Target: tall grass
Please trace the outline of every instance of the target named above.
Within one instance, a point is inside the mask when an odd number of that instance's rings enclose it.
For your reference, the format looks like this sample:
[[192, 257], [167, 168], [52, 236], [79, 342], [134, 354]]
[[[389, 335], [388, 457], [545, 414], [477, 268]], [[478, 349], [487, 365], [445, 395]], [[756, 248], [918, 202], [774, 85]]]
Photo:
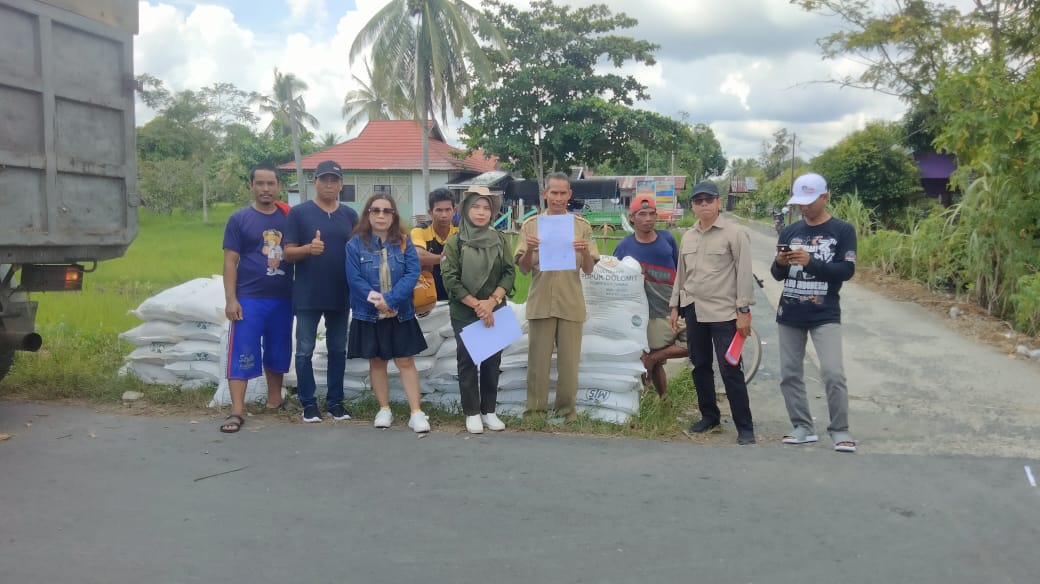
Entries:
[[876, 213], [874, 209], [867, 207], [857, 195], [843, 195], [831, 204], [832, 215], [851, 224], [855, 229], [858, 237], [867, 236], [875, 231], [876, 221]]

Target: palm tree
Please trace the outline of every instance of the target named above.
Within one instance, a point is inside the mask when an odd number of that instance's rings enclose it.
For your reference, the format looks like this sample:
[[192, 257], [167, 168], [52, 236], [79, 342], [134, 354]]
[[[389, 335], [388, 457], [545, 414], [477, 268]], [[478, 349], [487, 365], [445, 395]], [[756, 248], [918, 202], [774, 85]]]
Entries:
[[312, 115], [306, 112], [306, 107], [301, 93], [308, 88], [307, 84], [291, 73], [282, 74], [276, 67], [273, 72], [275, 77], [271, 96], [257, 95], [255, 99], [261, 111], [272, 115], [272, 120], [266, 129], [267, 133], [285, 132], [287, 127], [291, 133], [296, 167], [297, 184], [302, 198], [306, 199], [306, 188], [302, 170], [299, 131], [299, 124], [304, 123], [316, 129], [319, 121]]
[[328, 148], [334, 146], [339, 143], [340, 137], [337, 133], [333, 132], [326, 132], [321, 135], [320, 146], [323, 148]]
[[504, 47], [504, 43], [497, 29], [480, 11], [461, 0], [393, 0], [372, 18], [359, 33], [350, 50], [351, 62], [367, 49], [371, 49], [374, 79], [394, 81], [413, 88], [412, 116], [423, 127], [422, 166], [425, 193], [430, 191], [428, 139], [437, 126], [437, 112], [446, 124], [448, 109], [457, 118], [461, 116], [469, 89], [477, 80], [491, 78], [492, 64], [474, 35], [474, 30], [496, 48]]
[[342, 108], [342, 114], [345, 119], [345, 130], [348, 134], [363, 121], [399, 119], [411, 116], [413, 99], [410, 85], [401, 83], [397, 80], [391, 80], [384, 76], [374, 78], [369, 63], [365, 60], [365, 69], [369, 80], [368, 84], [356, 76], [352, 76], [361, 88], [347, 92]]

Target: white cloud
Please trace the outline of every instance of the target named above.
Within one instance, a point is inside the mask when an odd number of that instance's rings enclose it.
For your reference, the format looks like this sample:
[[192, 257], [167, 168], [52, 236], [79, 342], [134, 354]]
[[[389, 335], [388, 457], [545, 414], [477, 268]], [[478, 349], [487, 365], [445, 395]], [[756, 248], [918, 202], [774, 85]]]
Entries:
[[[669, 116], [688, 111], [694, 121], [710, 123], [729, 158], [758, 156], [761, 142], [783, 127], [796, 134], [809, 155], [818, 153], [871, 119], [896, 119], [904, 110], [898, 100], [861, 90], [845, 89], [821, 81], [858, 73], [862, 65], [847, 59], [823, 60], [814, 41], [837, 27], [838, 21], [806, 12], [784, 0], [729, 0], [725, 2], [680, 2], [673, 0], [610, 0], [609, 9], [641, 19], [637, 27], [617, 33], [660, 43], [656, 66], [626, 65], [619, 73], [633, 75], [647, 87], [652, 99], [636, 105]], [[344, 94], [356, 87], [349, 62], [349, 46], [367, 20], [386, 4], [386, 0], [358, 0], [356, 8], [341, 14], [323, 0], [285, 0], [286, 18], [261, 20], [251, 28], [243, 24], [244, 15], [214, 4], [140, 2], [141, 23], [135, 49], [135, 69], [163, 79], [171, 90], [195, 88], [226, 80], [245, 90], [269, 92], [274, 68], [295, 74], [310, 86], [304, 97], [309, 111], [321, 121], [319, 132], [334, 132], [345, 138], [340, 111]], [[154, 115], [139, 106], [138, 123], [144, 123]], [[458, 122], [444, 129], [450, 140], [458, 136]], [[596, 0], [570, 0], [572, 6], [592, 4]]]
[[719, 91], [724, 94], [731, 95], [737, 98], [745, 110], [750, 109], [748, 105], [748, 98], [751, 91], [751, 87], [744, 79], [741, 73], [737, 72], [728, 74], [723, 82], [719, 87]]
[[322, 20], [327, 16], [325, 0], [285, 0], [290, 9], [291, 18], [295, 21], [309, 21]]

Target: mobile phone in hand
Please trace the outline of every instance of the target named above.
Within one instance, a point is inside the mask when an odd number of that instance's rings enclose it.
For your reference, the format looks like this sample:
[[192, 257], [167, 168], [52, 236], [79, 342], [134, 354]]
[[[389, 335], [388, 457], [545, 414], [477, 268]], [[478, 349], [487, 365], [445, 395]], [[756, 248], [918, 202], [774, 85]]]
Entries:
[[789, 244], [777, 244], [776, 247], [777, 253], [784, 253], [791, 252], [792, 250]]

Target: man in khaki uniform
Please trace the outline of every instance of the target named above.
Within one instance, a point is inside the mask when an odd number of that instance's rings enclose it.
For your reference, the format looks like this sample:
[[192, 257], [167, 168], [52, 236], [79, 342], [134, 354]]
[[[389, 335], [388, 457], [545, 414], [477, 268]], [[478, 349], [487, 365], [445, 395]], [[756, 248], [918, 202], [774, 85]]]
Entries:
[[[553, 348], [557, 348], [557, 381], [555, 407], [556, 414], [570, 421], [576, 418], [576, 402], [583, 323], [586, 318], [586, 307], [578, 269], [590, 275], [599, 256], [592, 234], [591, 225], [583, 218], [575, 216], [573, 245], [576, 255], [576, 269], [542, 272], [539, 268], [538, 215], [524, 222], [521, 227], [519, 241], [515, 254], [516, 262], [522, 274], [533, 273], [525, 311], [529, 322], [529, 346], [526, 412], [546, 412], [548, 408], [549, 378]], [[567, 206], [572, 194], [568, 176], [563, 173], [553, 173], [548, 178], [548, 187], [542, 194], [547, 204], [545, 215], [567, 214]]]
[[687, 342], [693, 367], [692, 375], [702, 419], [690, 427], [691, 432], [702, 433], [719, 426], [721, 416], [715, 397], [712, 355], [716, 355], [737, 434], [737, 444], [755, 444], [754, 429], [742, 362], [732, 365], [726, 362], [724, 355], [738, 331], [746, 337], [750, 332], [751, 320], [750, 306], [754, 295], [749, 236], [741, 226], [720, 217], [720, 197], [716, 185], [706, 181], [695, 186], [691, 198], [691, 207], [698, 219], [695, 225], [684, 234], [681, 240], [677, 273], [670, 301], [669, 324], [677, 332], [680, 310], [687, 324]]

